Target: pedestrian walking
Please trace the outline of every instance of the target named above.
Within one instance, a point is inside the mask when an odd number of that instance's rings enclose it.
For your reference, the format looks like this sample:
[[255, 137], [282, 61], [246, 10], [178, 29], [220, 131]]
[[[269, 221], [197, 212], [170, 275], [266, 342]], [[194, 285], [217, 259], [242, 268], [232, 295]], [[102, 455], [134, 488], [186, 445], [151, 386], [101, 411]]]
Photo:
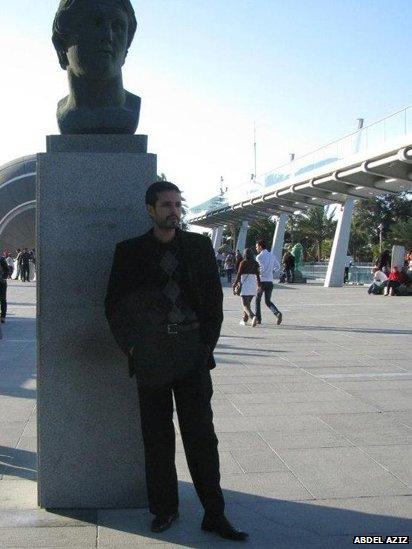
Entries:
[[257, 323], [261, 324], [262, 319], [261, 314], [261, 301], [263, 294], [266, 305], [277, 318], [277, 324], [280, 325], [283, 318], [282, 314], [271, 300], [273, 289], [273, 271], [279, 269], [279, 263], [276, 257], [272, 253], [268, 251], [264, 240], [258, 240], [256, 243], [256, 250], [258, 253], [256, 259], [259, 265], [260, 271], [260, 286], [257, 293], [256, 300], [256, 309]]
[[20, 256], [20, 266], [21, 278], [22, 282], [29, 282], [30, 278], [30, 263], [31, 255], [27, 248], [24, 248], [23, 251]]
[[180, 429], [188, 463], [194, 485], [205, 512], [201, 528], [232, 540], [244, 540], [248, 535], [234, 528], [224, 515], [225, 504], [220, 484], [218, 441], [214, 430], [211, 400], [213, 392], [210, 369], [215, 367], [213, 352], [218, 340], [223, 319], [223, 296], [214, 251], [209, 238], [180, 230], [179, 225], [182, 213], [181, 193], [177, 186], [166, 181], [151, 184], [146, 194], [146, 208], [153, 221], [153, 229], [138, 237], [117, 244], [105, 302], [106, 316], [115, 339], [128, 358], [131, 377], [136, 374], [145, 457], [146, 477], [149, 508], [154, 517], [151, 526], [152, 532], [160, 532], [169, 528], [178, 517], [178, 486], [175, 462], [175, 431], [173, 421], [173, 395], [175, 400]]
[[11, 280], [14, 270], [14, 261], [9, 252], [5, 257], [8, 267], [8, 278], [10, 278]]
[[284, 270], [279, 281], [283, 283], [286, 281], [289, 283], [293, 283], [294, 281], [295, 259], [291, 252], [287, 249], [282, 258], [282, 262]]
[[235, 288], [240, 282], [241, 286], [240, 295], [242, 300], [243, 310], [243, 317], [239, 324], [245, 326], [250, 318], [252, 322], [252, 327], [255, 327], [257, 323], [257, 317], [250, 307], [253, 299], [257, 294], [257, 289], [260, 284], [259, 265], [255, 259], [251, 250], [248, 248], [244, 250], [243, 259], [240, 263], [236, 278], [233, 285]]
[[229, 252], [225, 260], [225, 265], [224, 265], [226, 273], [227, 281], [230, 284], [232, 284], [232, 278], [235, 267], [235, 258], [233, 254], [234, 253]]
[[22, 253], [21, 249], [17, 248], [19, 249], [16, 249], [15, 268], [15, 272], [12, 278], [18, 280], [21, 275], [21, 267], [20, 260]]
[[7, 280], [9, 273], [9, 268], [6, 260], [4, 256], [1, 256], [0, 259], [0, 322], [4, 324], [6, 320], [7, 308]]

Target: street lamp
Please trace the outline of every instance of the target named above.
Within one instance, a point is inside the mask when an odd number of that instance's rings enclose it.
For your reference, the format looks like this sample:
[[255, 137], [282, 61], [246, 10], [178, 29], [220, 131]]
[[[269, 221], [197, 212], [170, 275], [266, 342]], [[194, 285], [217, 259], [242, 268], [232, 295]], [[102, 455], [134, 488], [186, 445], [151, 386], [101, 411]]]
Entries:
[[379, 232], [379, 245], [380, 253], [382, 252], [383, 242], [383, 233], [384, 225], [382, 221], [378, 226]]

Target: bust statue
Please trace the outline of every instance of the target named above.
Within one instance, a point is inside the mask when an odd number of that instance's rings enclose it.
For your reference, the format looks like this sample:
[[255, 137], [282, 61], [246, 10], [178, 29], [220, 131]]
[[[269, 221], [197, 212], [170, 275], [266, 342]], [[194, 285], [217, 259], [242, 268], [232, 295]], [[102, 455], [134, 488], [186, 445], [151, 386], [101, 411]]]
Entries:
[[138, 126], [141, 99], [123, 88], [122, 69], [137, 26], [134, 10], [129, 0], [61, 0], [54, 20], [52, 40], [58, 56], [60, 65], [68, 73], [69, 95], [58, 102], [57, 118], [61, 134], [134, 134]]

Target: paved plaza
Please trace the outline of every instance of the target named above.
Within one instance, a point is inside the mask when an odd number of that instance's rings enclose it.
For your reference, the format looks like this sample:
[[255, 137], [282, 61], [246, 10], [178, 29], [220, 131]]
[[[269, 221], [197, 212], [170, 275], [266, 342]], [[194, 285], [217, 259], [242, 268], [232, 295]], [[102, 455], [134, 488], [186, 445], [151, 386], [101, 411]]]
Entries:
[[[277, 327], [271, 314], [264, 306], [262, 327], [240, 327], [240, 299], [231, 295], [229, 288], [225, 288], [225, 320], [216, 356], [218, 367], [213, 373], [215, 426], [220, 442], [222, 482], [227, 502], [227, 514], [239, 528], [249, 531], [251, 540], [243, 545], [259, 548], [329, 548], [352, 547], [353, 536], [380, 535], [410, 535], [412, 530], [412, 373], [411, 369], [412, 297], [367, 296], [365, 287], [324, 288], [315, 284], [276, 287], [274, 299], [284, 316], [284, 323]], [[36, 439], [35, 284], [9, 283], [9, 314], [0, 342], [0, 547], [65, 547], [85, 549], [95, 547], [238, 547], [243, 544], [224, 541], [199, 529], [202, 512], [191, 484], [178, 431], [177, 462], [180, 481], [181, 519], [164, 534], [151, 534], [146, 509], [108, 510], [38, 510], [36, 502]]]

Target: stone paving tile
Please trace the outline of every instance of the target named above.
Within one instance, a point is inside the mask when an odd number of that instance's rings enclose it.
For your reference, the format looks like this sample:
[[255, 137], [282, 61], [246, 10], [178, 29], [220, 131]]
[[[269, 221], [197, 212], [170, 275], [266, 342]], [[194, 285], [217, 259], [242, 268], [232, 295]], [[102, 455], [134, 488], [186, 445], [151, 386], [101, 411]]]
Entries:
[[4, 447], [12, 447], [16, 446], [18, 441], [22, 435], [25, 428], [26, 422], [24, 419], [20, 421], [0, 422], [0, 453], [3, 446]]
[[408, 411], [394, 412], [385, 412], [384, 416], [395, 421], [395, 422], [403, 424], [409, 427], [410, 428], [412, 428], [412, 410]]
[[243, 403], [236, 404], [244, 416], [250, 417], [253, 416], [277, 416], [286, 414], [291, 415], [325, 413], [340, 413], [369, 412], [376, 411], [377, 407], [371, 404], [364, 403], [358, 400], [348, 402], [337, 400], [338, 401], [318, 402], [314, 401], [310, 402], [273, 402], [269, 404]]
[[309, 430], [314, 431], [327, 431], [331, 429], [325, 422], [318, 418], [310, 415], [285, 415], [279, 416], [257, 417], [215, 418], [214, 425], [217, 433], [233, 432], [275, 430], [286, 432], [292, 432], [297, 433]]
[[331, 402], [345, 402], [349, 404], [353, 402], [357, 402], [358, 398], [348, 394], [338, 389], [331, 387], [330, 391], [312, 392], [304, 392], [282, 393], [277, 394], [269, 393], [235, 394], [229, 396], [230, 400], [237, 405], [238, 404], [247, 403], [262, 404], [276, 402], [292, 403]]
[[226, 384], [220, 383], [216, 385], [216, 386], [219, 392], [223, 393], [224, 394], [233, 394], [250, 393], [250, 389], [246, 386], [243, 384]]
[[295, 449], [304, 448], [321, 448], [334, 447], [351, 446], [353, 445], [347, 438], [332, 431], [317, 431], [298, 433], [284, 433], [276, 431], [262, 431], [261, 434], [262, 438], [275, 450], [285, 448]]
[[0, 528], [46, 527], [55, 527], [59, 526], [63, 527], [72, 526], [87, 526], [97, 523], [97, 510], [61, 510], [47, 511], [43, 509], [31, 509], [20, 510], [22, 509], [6, 510], [0, 510]]
[[373, 406], [377, 406], [380, 410], [387, 411], [399, 411], [412, 410], [412, 394], [402, 393], [401, 390], [384, 390], [377, 390], [365, 392], [363, 394], [359, 391], [351, 391], [351, 393], [357, 396], [362, 397], [364, 401], [369, 403]]
[[0, 511], [4, 509], [37, 509], [37, 483], [26, 480], [8, 480], [3, 478], [0, 482]]
[[272, 498], [300, 500], [314, 499], [314, 497], [296, 477], [295, 475], [289, 472], [281, 471], [261, 473], [249, 473], [242, 475], [226, 475], [222, 480], [222, 488], [228, 501], [244, 501], [246, 496], [257, 496], [267, 498]]
[[357, 445], [380, 445], [405, 444], [412, 443], [412, 429], [395, 421], [384, 414], [347, 414], [343, 415], [329, 414], [327, 415], [323, 414], [318, 417], [338, 433], [345, 435], [351, 442]]
[[[231, 474], [244, 474], [244, 472], [239, 464], [237, 459], [235, 459], [233, 452], [224, 451], [220, 451], [219, 454], [220, 467], [220, 471], [222, 475]], [[185, 455], [182, 451], [176, 454], [176, 466], [178, 474], [179, 479], [192, 481], [191, 480]]]
[[361, 447], [362, 450], [385, 467], [412, 488], [412, 443], [411, 445], [377, 446], [371, 446]]
[[359, 449], [352, 447], [337, 448], [293, 449], [278, 449], [277, 452], [295, 474], [309, 489], [317, 498], [337, 498], [388, 495], [407, 495], [412, 494], [412, 489], [396, 478]]
[[218, 434], [219, 444], [219, 450], [224, 451], [234, 449], [238, 449], [249, 450], [253, 452], [257, 449], [265, 449], [267, 446], [257, 432], [250, 432], [244, 431], [242, 432], [221, 432]]
[[68, 547], [72, 548], [74, 544], [80, 547], [89, 548], [96, 547], [96, 526], [68, 527], [36, 527], [14, 528], [0, 528], [1, 542], [1, 547], [26, 548], [38, 547], [43, 548], [57, 547], [61, 548]]
[[287, 472], [288, 468], [276, 454], [268, 447], [261, 450], [254, 449], [253, 453], [245, 452], [241, 449], [232, 449], [230, 453], [245, 473], [261, 473], [276, 472], [280, 471]]

